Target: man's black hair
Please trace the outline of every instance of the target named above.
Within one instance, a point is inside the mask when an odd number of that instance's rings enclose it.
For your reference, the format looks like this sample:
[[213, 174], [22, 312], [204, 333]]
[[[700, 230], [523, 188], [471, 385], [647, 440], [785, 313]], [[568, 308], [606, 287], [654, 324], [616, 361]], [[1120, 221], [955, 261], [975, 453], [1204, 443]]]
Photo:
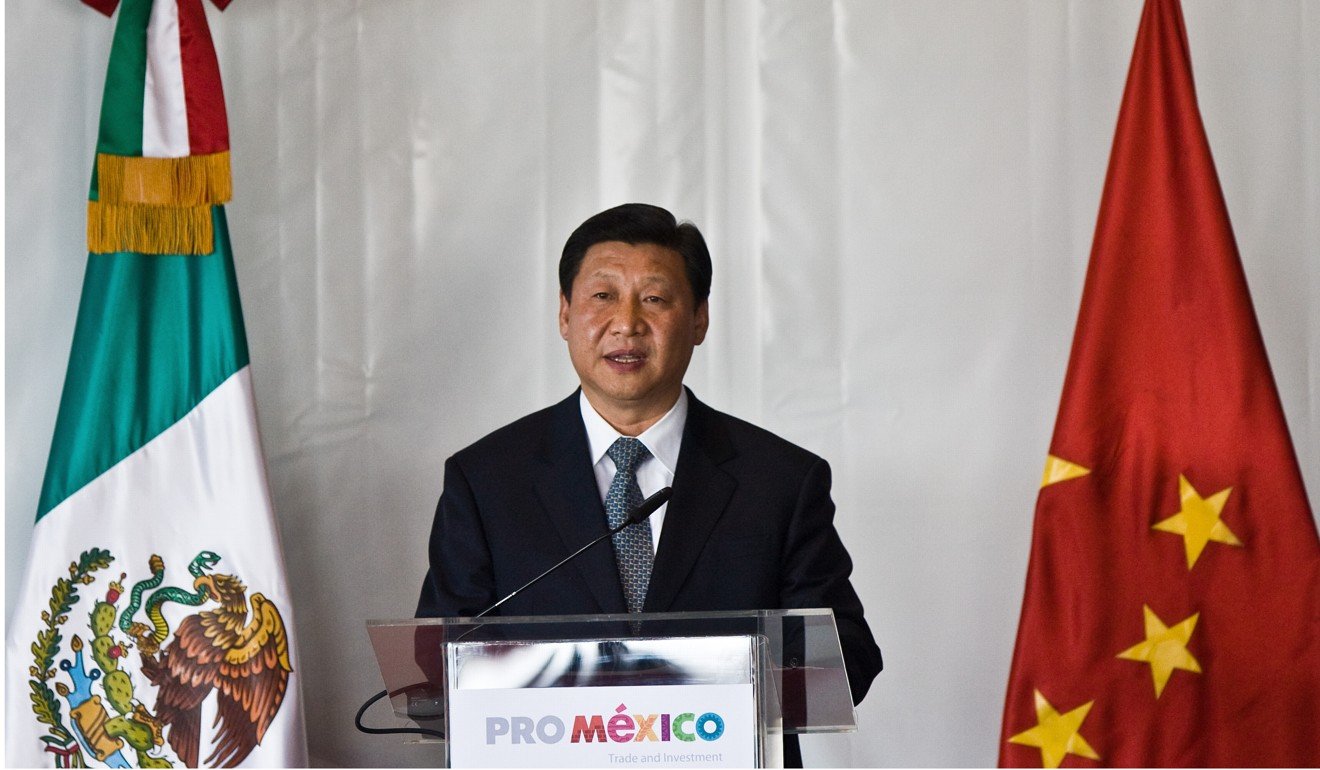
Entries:
[[601, 212], [584, 221], [569, 237], [564, 247], [559, 265], [559, 279], [561, 291], [571, 302], [571, 289], [586, 253], [591, 246], [607, 241], [620, 241], [630, 245], [653, 244], [675, 251], [682, 256], [688, 281], [697, 307], [708, 298], [712, 274], [712, 266], [708, 248], [698, 228], [690, 222], [679, 223], [672, 213], [661, 207], [639, 203], [628, 203]]

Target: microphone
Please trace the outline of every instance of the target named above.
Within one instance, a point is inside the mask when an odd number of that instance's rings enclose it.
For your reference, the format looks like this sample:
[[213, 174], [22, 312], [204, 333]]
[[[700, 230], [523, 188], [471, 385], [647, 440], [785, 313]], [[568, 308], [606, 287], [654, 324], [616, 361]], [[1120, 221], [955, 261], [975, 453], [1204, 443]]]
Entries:
[[642, 501], [619, 526], [612, 530], [608, 534], [615, 534], [632, 525], [642, 522], [648, 518], [672, 497], [672, 487], [664, 487], [651, 496]]
[[475, 619], [486, 615], [578, 556], [603, 540], [633, 525], [645, 520], [669, 500], [672, 495], [672, 487], [664, 487], [640, 503], [622, 523], [596, 538], [528, 582], [473, 617]]

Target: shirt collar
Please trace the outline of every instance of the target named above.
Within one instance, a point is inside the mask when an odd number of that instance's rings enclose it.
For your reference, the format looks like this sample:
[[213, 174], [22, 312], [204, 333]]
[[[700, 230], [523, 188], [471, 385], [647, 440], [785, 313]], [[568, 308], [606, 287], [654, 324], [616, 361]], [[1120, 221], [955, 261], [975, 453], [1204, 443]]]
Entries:
[[[637, 437], [655, 458], [673, 475], [676, 469], [689, 404], [687, 390], [683, 388], [675, 405], [657, 422]], [[622, 436], [593, 408], [584, 393], [580, 393], [580, 409], [587, 434], [593, 467], [599, 462], [616, 440]]]

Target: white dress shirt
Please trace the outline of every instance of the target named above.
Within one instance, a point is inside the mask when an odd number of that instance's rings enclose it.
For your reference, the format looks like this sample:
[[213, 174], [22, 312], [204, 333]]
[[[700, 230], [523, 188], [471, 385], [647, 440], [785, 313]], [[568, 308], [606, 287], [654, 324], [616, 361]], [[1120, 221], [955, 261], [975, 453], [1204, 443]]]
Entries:
[[[644, 499], [663, 488], [672, 485], [688, 410], [688, 397], [685, 387], [674, 406], [657, 422], [637, 437], [651, 454], [637, 466], [636, 477]], [[580, 393], [580, 407], [588, 439], [590, 454], [601, 500], [604, 501], [615, 474], [615, 465], [606, 452], [621, 435], [598, 414], [585, 395]], [[667, 506], [667, 502], [649, 517], [653, 549], [657, 551]]]

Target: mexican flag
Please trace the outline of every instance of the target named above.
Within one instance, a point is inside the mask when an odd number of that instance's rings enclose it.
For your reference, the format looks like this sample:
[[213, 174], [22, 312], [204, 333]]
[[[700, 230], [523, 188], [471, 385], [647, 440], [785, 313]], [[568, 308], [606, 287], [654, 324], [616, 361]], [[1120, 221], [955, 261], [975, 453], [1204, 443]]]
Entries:
[[89, 256], [69, 362], [23, 584], [7, 633], [6, 762], [12, 766], [80, 767], [299, 766], [307, 763], [291, 599], [261, 453], [239, 295], [223, 205], [230, 195], [228, 137], [218, 66], [201, 0], [125, 0], [119, 14], [107, 79], [89, 209]]

